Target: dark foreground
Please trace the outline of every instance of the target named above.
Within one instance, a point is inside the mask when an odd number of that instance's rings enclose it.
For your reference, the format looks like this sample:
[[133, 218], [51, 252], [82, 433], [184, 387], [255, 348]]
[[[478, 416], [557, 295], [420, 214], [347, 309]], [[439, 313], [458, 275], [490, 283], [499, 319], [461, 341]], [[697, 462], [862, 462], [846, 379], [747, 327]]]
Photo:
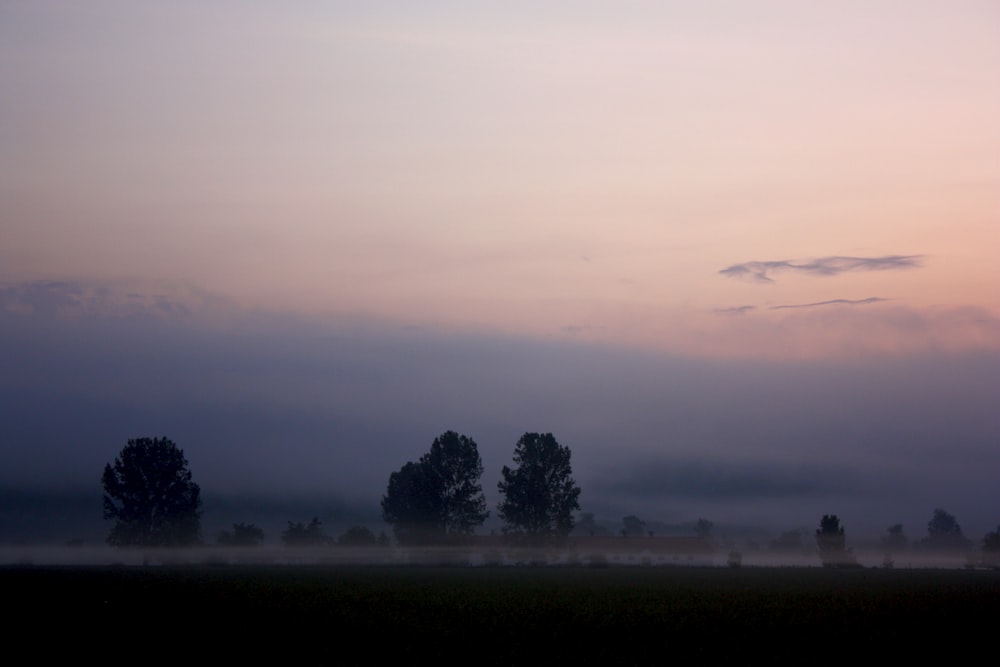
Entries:
[[326, 664], [364, 664], [392, 662], [447, 664], [663, 664], [682, 658], [821, 663], [837, 657], [862, 663], [873, 657], [893, 660], [938, 657], [954, 661], [975, 656], [984, 648], [995, 658], [995, 629], [1000, 617], [1000, 571], [670, 568], [502, 568], [191, 566], [166, 567], [0, 567], [0, 588], [14, 620], [5, 622], [12, 649], [17, 639], [43, 632], [45, 655], [101, 656], [128, 664], [176, 657], [225, 660], [270, 658]]

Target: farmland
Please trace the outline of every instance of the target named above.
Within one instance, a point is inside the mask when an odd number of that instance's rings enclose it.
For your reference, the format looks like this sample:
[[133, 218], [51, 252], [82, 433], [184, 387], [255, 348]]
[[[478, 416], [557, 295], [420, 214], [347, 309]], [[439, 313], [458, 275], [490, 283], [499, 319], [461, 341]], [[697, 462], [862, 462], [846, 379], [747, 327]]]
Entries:
[[653, 664], [680, 657], [810, 659], [817, 656], [853, 658], [875, 655], [912, 658], [940, 652], [953, 658], [972, 654], [991, 640], [982, 625], [1000, 609], [1000, 572], [976, 570], [827, 570], [819, 568], [607, 567], [242, 566], [205, 564], [143, 567], [15, 566], [0, 568], [0, 581], [8, 608], [20, 610], [13, 627], [41, 622], [59, 628], [72, 628], [97, 650], [109, 632], [155, 643], [162, 657], [194, 642], [210, 655], [278, 656], [350, 664], [417, 657], [447, 663], [507, 664], [545, 659], [557, 662]]

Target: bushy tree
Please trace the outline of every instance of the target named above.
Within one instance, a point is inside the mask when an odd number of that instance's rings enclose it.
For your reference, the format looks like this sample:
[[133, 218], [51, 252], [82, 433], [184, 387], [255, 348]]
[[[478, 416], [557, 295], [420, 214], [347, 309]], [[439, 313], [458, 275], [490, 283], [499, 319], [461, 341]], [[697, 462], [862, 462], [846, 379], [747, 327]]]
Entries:
[[714, 528], [714, 523], [711, 521], [703, 518], [699, 518], [696, 523], [694, 529], [696, 534], [703, 539], [710, 539]]
[[504, 466], [498, 487], [503, 499], [497, 507], [504, 524], [503, 533], [531, 544], [539, 544], [565, 538], [573, 528], [573, 512], [580, 509], [578, 499], [581, 491], [572, 477], [570, 449], [559, 444], [551, 433], [525, 433], [516, 444], [514, 455], [515, 469]]
[[591, 512], [582, 512], [579, 516], [574, 525], [573, 533], [578, 535], [597, 536], [606, 536], [611, 534], [610, 530], [596, 521], [595, 514]]
[[795, 529], [781, 533], [781, 535], [770, 542], [770, 550], [777, 552], [801, 552], [805, 548], [802, 531]]
[[1000, 553], [1000, 526], [998, 526], [996, 530], [986, 534], [983, 539], [983, 551], [991, 553]]
[[117, 546], [188, 546], [200, 541], [200, 487], [194, 483], [183, 451], [167, 438], [139, 438], [129, 440], [113, 463], [106, 465], [102, 476], [104, 518], [115, 522], [107, 539], [110, 544]]
[[398, 541], [404, 545], [435, 544], [465, 540], [488, 516], [485, 498], [479, 481], [484, 471], [475, 441], [453, 431], [447, 431], [433, 441], [429, 452], [421, 457], [417, 463], [409, 462], [390, 476], [388, 487], [381, 503], [384, 520], [392, 525]]
[[288, 521], [288, 528], [282, 532], [281, 539], [286, 546], [295, 547], [305, 547], [322, 546], [330, 544], [331, 540], [326, 534], [321, 522], [317, 517], [313, 517], [311, 521], [307, 524], [299, 522]]
[[902, 524], [896, 524], [887, 528], [886, 534], [882, 540], [882, 544], [885, 550], [890, 553], [900, 552], [906, 549], [908, 541], [904, 533]]
[[641, 537], [645, 535], [645, 523], [635, 515], [630, 515], [623, 517], [622, 522], [623, 527], [621, 532], [623, 537]]
[[366, 527], [357, 525], [349, 528], [337, 538], [337, 544], [341, 546], [374, 546], [378, 544], [378, 540], [372, 531]]
[[988, 567], [1000, 568], [1000, 525], [994, 532], [989, 532], [984, 536], [982, 545], [983, 553], [983, 564]]
[[217, 540], [220, 545], [227, 546], [247, 547], [258, 546], [264, 541], [264, 534], [263, 530], [253, 524], [237, 523], [233, 523], [231, 531], [224, 530], [219, 532]]
[[965, 537], [959, 524], [954, 516], [943, 509], [936, 508], [928, 524], [928, 535], [920, 543], [927, 549], [944, 551], [951, 550], [966, 550], [972, 546], [972, 541]]

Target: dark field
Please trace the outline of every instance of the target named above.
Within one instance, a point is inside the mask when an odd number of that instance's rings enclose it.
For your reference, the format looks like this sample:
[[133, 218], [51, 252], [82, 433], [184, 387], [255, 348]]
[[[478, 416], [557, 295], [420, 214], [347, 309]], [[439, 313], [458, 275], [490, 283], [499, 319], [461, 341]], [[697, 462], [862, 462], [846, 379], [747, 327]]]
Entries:
[[[835, 657], [864, 663], [872, 656], [894, 661], [938, 656], [950, 660], [974, 657], [984, 648], [995, 651], [1000, 611], [1000, 572], [961, 570], [826, 570], [819, 568], [499, 568], [251, 566], [190, 566], [142, 567], [8, 567], [0, 569], [6, 609], [15, 613], [5, 628], [47, 634], [50, 656], [69, 650], [78, 658], [108, 651], [131, 664], [146, 656], [164, 660], [172, 655], [224, 659], [269, 658], [325, 664], [366, 664], [385, 661], [479, 664], [554, 663], [660, 664], [682, 658], [824, 662]], [[112, 648], [118, 641], [137, 648], [121, 651]]]

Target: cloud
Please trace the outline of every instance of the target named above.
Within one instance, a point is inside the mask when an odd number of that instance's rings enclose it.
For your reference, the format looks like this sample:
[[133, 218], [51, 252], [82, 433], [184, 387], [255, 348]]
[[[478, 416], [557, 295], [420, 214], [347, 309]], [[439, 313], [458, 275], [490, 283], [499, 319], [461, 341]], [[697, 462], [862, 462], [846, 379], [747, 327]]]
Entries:
[[771, 310], [808, 308], [831, 305], [861, 305], [887, 301], [890, 299], [878, 297], [870, 297], [868, 298], [855, 300], [845, 299], [835, 299], [818, 302], [802, 304], [787, 304], [770, 307]]
[[756, 309], [756, 306], [750, 305], [739, 306], [726, 308], [718, 308], [713, 311], [717, 314], [735, 316], [742, 315], [752, 310]]
[[922, 255], [889, 255], [889, 256], [865, 258], [861, 257], [832, 256], [811, 260], [789, 260], [751, 261], [732, 265], [718, 272], [728, 277], [743, 278], [759, 282], [774, 282], [771, 273], [783, 271], [792, 271], [821, 276], [831, 276], [853, 271], [873, 271], [907, 269], [921, 266]]

